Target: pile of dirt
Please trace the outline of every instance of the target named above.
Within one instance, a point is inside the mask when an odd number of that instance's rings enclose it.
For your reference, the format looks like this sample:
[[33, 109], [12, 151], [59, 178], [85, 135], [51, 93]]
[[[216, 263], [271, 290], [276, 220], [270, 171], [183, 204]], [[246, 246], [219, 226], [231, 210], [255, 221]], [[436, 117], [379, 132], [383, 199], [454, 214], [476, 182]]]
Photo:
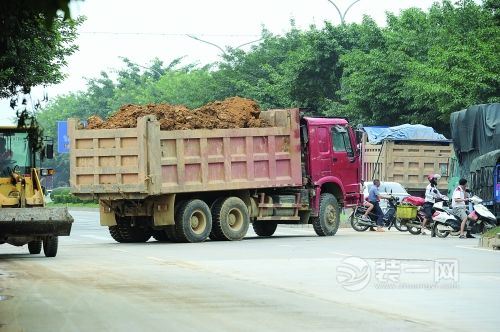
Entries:
[[137, 119], [147, 115], [154, 114], [160, 123], [160, 129], [165, 130], [209, 129], [245, 128], [266, 127], [270, 126], [264, 121], [259, 118], [260, 110], [257, 104], [252, 100], [239, 97], [234, 97], [221, 101], [213, 102], [196, 109], [192, 110], [180, 105], [159, 104], [139, 105], [124, 105], [115, 114], [105, 121], [97, 116], [93, 116], [88, 119], [88, 129], [132, 128], [137, 126]]

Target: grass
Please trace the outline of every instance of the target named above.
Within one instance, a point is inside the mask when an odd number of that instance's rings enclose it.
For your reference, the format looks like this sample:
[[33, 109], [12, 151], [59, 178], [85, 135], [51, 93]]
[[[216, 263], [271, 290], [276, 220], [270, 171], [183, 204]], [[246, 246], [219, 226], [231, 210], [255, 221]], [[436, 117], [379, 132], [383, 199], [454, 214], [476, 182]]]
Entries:
[[500, 232], [500, 226], [498, 226], [486, 232], [481, 236], [484, 238], [494, 238], [498, 232], [499, 234]]
[[47, 203], [47, 207], [76, 207], [95, 208], [99, 208], [99, 204], [95, 203], [59, 203], [49, 202], [51, 203]]

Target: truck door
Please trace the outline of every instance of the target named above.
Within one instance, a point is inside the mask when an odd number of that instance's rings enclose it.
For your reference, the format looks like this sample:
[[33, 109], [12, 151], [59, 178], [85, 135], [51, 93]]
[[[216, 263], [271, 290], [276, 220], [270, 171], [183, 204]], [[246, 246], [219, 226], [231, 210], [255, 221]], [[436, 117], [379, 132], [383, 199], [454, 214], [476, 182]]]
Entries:
[[321, 126], [316, 128], [316, 134], [317, 142], [315, 154], [317, 155], [317, 162], [314, 163], [314, 174], [318, 175], [318, 178], [329, 176], [331, 175], [331, 144], [329, 132], [329, 128]]
[[346, 192], [346, 204], [356, 204], [358, 200], [360, 188], [359, 157], [356, 152], [356, 147], [354, 137], [347, 126], [335, 125], [331, 129], [332, 144], [333, 148], [332, 154], [331, 173], [343, 180], [342, 181]]

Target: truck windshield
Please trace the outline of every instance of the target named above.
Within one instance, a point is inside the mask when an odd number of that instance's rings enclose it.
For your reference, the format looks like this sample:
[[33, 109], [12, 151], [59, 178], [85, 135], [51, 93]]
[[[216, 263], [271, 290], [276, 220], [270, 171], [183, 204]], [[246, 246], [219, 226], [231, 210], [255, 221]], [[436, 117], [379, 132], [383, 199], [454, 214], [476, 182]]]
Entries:
[[30, 155], [28, 147], [27, 133], [0, 133], [0, 172], [4, 175], [8, 175], [13, 169], [17, 167], [21, 173], [25, 173], [30, 167]]

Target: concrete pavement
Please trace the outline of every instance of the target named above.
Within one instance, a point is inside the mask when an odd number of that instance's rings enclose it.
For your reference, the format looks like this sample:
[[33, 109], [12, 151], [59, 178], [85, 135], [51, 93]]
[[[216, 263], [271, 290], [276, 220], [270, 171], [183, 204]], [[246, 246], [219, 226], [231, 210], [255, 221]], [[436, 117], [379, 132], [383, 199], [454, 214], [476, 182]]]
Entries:
[[94, 211], [72, 211], [75, 221], [72, 236], [60, 238], [59, 256], [52, 259], [39, 255], [27, 255], [27, 247], [0, 246], [0, 331], [86, 331], [90, 330], [129, 331], [155, 330], [162, 331], [256, 331], [300, 331], [362, 330], [471, 330], [498, 331], [500, 300], [500, 253], [477, 248], [477, 240], [441, 239], [392, 231], [384, 233], [356, 232], [351, 229], [340, 229], [335, 237], [317, 237], [312, 229], [280, 227], [272, 238], [258, 238], [250, 231], [246, 239], [238, 242], [208, 242], [196, 244], [160, 243], [152, 240], [144, 244], [118, 244], [113, 241], [105, 228], [98, 225], [98, 214]]

